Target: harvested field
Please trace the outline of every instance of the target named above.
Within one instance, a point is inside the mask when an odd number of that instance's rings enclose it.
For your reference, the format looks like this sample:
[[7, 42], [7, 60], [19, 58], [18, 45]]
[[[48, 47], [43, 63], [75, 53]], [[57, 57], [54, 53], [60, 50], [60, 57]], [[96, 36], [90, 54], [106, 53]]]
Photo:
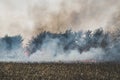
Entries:
[[116, 63], [5, 63], [1, 62], [0, 65], [0, 80], [120, 80], [120, 64]]

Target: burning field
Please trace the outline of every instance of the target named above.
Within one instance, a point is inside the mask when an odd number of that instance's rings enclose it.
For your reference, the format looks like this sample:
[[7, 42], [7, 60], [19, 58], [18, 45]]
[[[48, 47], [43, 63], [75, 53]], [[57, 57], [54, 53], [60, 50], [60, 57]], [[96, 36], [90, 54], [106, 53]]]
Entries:
[[5, 0], [1, 0], [0, 3], [0, 57], [0, 61], [7, 62], [40, 62], [38, 63], [45, 62], [76, 62], [74, 61], [83, 62], [120, 62], [120, 8], [120, 1], [116, 0], [116, 2], [113, 0], [108, 0], [110, 1], [104, 0], [86, 0], [88, 1], [81, 0], [77, 0], [73, 1], [73, 0], [68, 1], [62, 0], [51, 0], [53, 1], [45, 0], [28, 0], [30, 1], [24, 0], [25, 1], [17, 0], [11, 0], [13, 1]]
[[91, 80], [96, 79], [96, 80], [100, 79], [111, 80], [119, 80], [120, 71], [119, 67], [120, 61], [120, 0], [71, 0], [67, 1], [63, 0], [0, 0], [0, 63], [0, 77], [4, 79], [28, 79], [58, 80], [56, 79], [63, 80]]

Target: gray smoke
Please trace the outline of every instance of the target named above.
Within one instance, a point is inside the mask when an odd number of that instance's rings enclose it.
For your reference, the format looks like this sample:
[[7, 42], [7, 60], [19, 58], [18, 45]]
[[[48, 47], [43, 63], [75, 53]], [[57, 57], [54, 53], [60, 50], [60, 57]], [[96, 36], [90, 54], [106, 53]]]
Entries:
[[13, 61], [18, 62], [16, 61], [23, 62], [60, 62], [58, 61], [66, 62], [77, 61], [82, 62], [86, 61], [97, 62], [101, 62], [112, 61], [119, 62], [120, 60], [120, 40], [119, 35], [115, 37], [116, 36], [113, 36], [108, 32], [103, 31], [102, 27], [93, 31], [89, 30], [84, 32], [85, 31], [72, 32], [74, 31], [68, 30], [64, 33], [58, 33], [60, 34], [55, 33], [47, 32], [40, 33], [38, 36], [33, 38], [24, 49], [22, 46], [22, 38], [19, 36], [11, 37], [7, 36], [3, 38], [0, 39], [0, 52], [1, 50], [0, 57], [0, 61]]
[[26, 60], [21, 60], [26, 56], [22, 53], [24, 53], [24, 49], [22, 47], [22, 40], [21, 36], [17, 36], [11, 37], [7, 35], [4, 37], [0, 38], [0, 61], [9, 61], [7, 62], [11, 61], [15, 61], [15, 62], [20, 61], [24, 61]]
[[[27, 48], [26, 49], [28, 55], [30, 55], [30, 59], [33, 59], [33, 61], [67, 61], [78, 61], [91, 60], [99, 62], [110, 61], [120, 61], [119, 56], [120, 58], [119, 49], [120, 49], [119, 45], [119, 39], [118, 42], [115, 40], [113, 40], [113, 39], [109, 32], [104, 32], [102, 28], [98, 29], [94, 31], [91, 31], [89, 30], [85, 32], [81, 31], [77, 32], [73, 32], [70, 30], [68, 30], [64, 33], [59, 34], [55, 34], [48, 32], [44, 32], [39, 35], [31, 40]], [[118, 37], [115, 38], [118, 39]], [[116, 43], [118, 44], [115, 44]]]

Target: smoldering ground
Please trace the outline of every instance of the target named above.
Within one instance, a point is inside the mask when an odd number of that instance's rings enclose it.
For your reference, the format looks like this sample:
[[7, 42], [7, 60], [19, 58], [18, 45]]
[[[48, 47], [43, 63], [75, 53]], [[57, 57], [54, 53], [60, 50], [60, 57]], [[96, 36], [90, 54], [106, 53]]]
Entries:
[[[98, 59], [98, 61], [104, 60], [107, 61], [114, 60], [119, 61], [119, 41], [120, 17], [120, 1], [118, 0], [115, 1], [113, 0], [71, 0], [67, 1], [63, 0], [43, 0], [11, 0], [12, 1], [6, 0], [1, 0], [0, 3], [0, 36], [3, 38], [6, 34], [8, 37], [13, 38], [12, 36], [21, 35], [21, 42], [17, 44], [13, 43], [16, 41], [10, 40], [14, 42], [10, 43], [10, 42], [3, 39], [2, 39], [1, 44], [0, 46], [2, 50], [1, 54], [10, 55], [14, 54], [18, 56], [19, 61], [23, 60], [24, 62], [27, 58], [28, 61], [50, 61], [69, 60], [73, 60]], [[102, 27], [103, 31], [101, 35], [99, 35], [100, 39], [94, 39], [94, 30], [100, 28], [98, 27]], [[9, 49], [10, 45], [13, 44], [12, 46], [17, 46], [22, 43], [22, 45], [13, 52], [16, 49], [11, 48], [11, 52], [9, 54], [9, 50], [5, 49]], [[15, 60], [16, 58], [15, 56], [13, 59], [13, 56], [8, 58], [8, 55], [6, 58], [2, 57], [1, 56], [1, 60]], [[92, 30], [92, 33], [89, 33], [89, 36], [87, 36], [87, 30]], [[71, 29], [73, 31], [67, 34], [66, 31]], [[90, 41], [86, 38], [90, 38], [91, 42], [87, 42], [87, 40]], [[24, 52], [26, 55], [30, 55], [29, 58], [25, 56]], [[70, 36], [66, 37], [65, 36], [65, 35], [69, 35]], [[45, 36], [42, 38], [41, 34]], [[38, 43], [35, 41], [34, 40], [38, 40]], [[79, 39], [73, 39], [77, 37]], [[107, 40], [106, 38], [105, 40], [106, 36], [108, 37]], [[9, 44], [9, 46], [7, 45], [5, 44]], [[19, 58], [20, 56], [23, 58]], [[25, 52], [28, 51], [27, 53]]]

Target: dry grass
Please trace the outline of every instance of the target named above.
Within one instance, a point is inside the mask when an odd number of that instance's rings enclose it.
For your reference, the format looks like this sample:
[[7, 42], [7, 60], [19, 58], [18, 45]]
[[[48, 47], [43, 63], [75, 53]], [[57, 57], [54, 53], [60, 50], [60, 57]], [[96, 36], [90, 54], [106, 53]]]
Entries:
[[0, 80], [120, 80], [120, 64], [114, 63], [95, 63], [97, 64], [91, 63], [91, 64], [86, 63], [82, 64], [84, 63], [40, 63], [42, 64], [36, 63], [0, 63]]

